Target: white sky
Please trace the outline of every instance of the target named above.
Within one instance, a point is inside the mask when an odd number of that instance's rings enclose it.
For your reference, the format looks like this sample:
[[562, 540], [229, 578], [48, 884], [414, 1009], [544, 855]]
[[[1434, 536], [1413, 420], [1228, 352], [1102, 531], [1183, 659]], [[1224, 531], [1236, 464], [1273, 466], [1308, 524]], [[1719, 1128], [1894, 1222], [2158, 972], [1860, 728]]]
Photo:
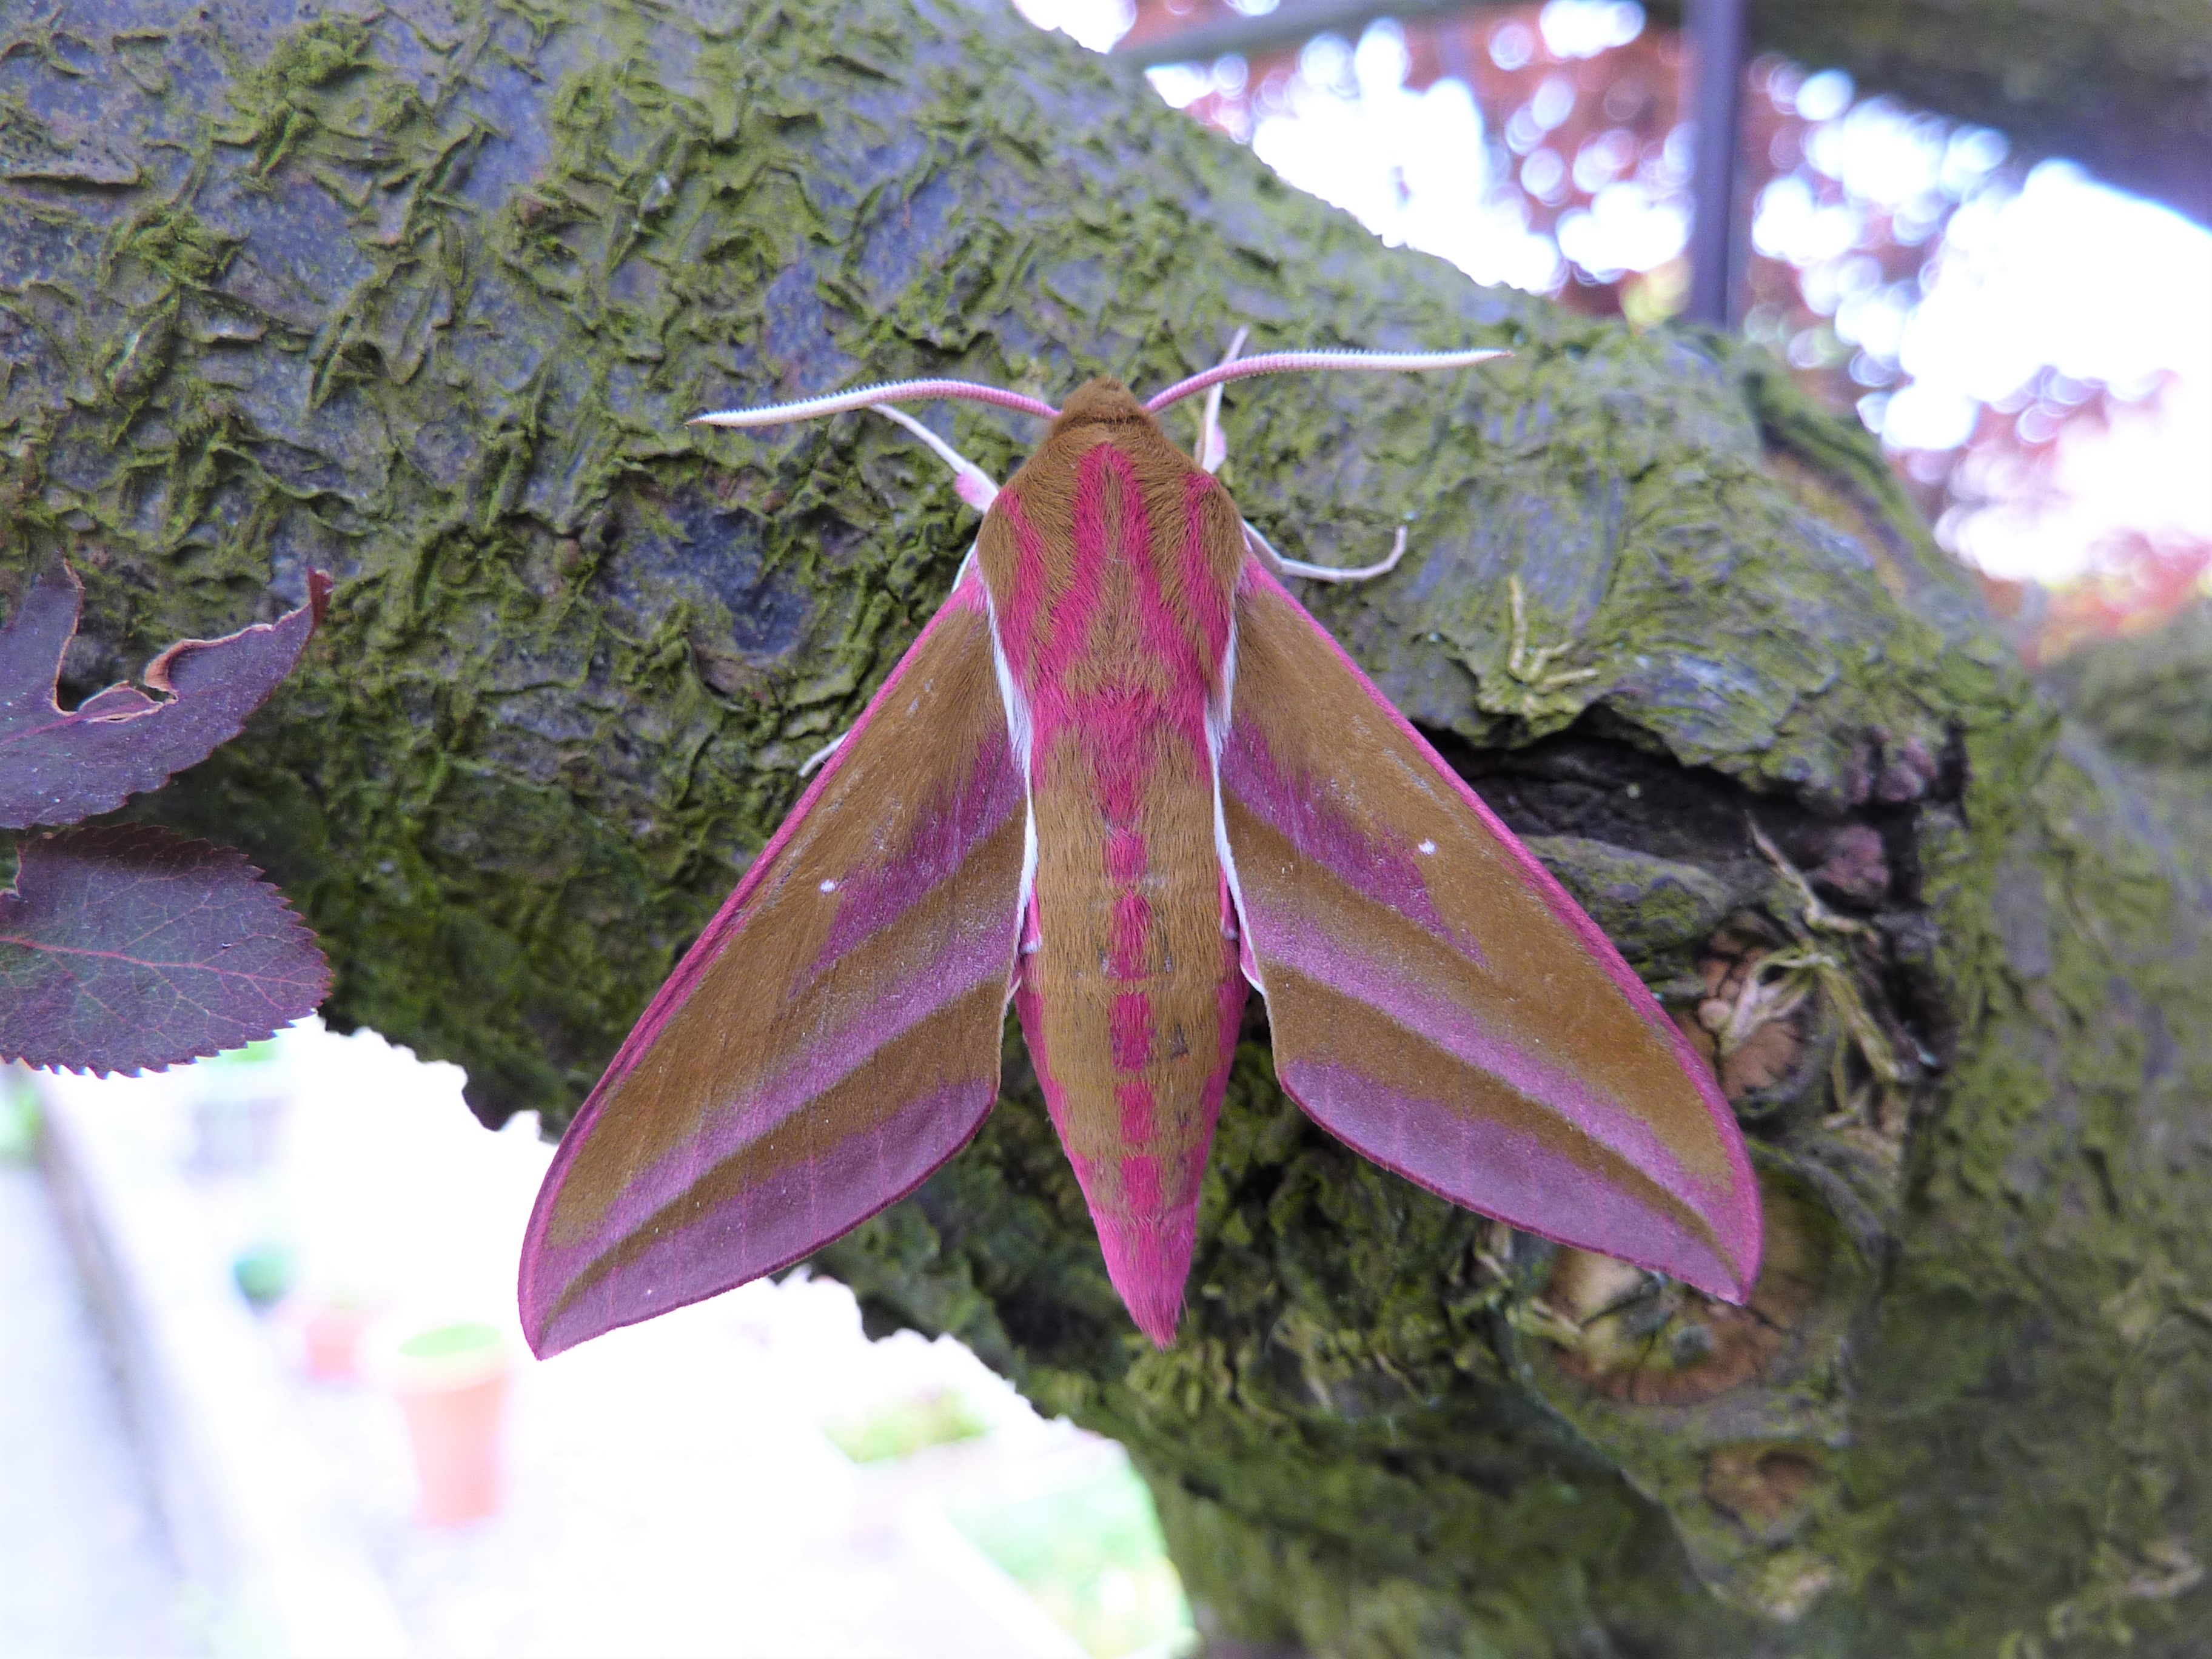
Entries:
[[1883, 434], [1892, 442], [1936, 448], [1957, 441], [1977, 400], [2002, 404], [2045, 363], [2069, 377], [2133, 390], [2172, 377], [2156, 405], [2125, 410], [2109, 431], [2071, 430], [2061, 440], [2054, 477], [2062, 499], [2034, 511], [1987, 510], [1947, 529], [1960, 551], [1996, 575], [2057, 577], [2081, 568], [2099, 538], [2122, 526], [2152, 534], [2212, 540], [2212, 234], [2166, 210], [2098, 185], [2072, 167], [2049, 162], [2033, 170], [2018, 194], [2001, 204], [1962, 206], [1946, 236], [1934, 285], [1904, 326], [1899, 360], [1911, 379], [1886, 408]]
[[[1808, 165], [1843, 184], [1853, 206], [1820, 208], [1802, 180], [1784, 177], [1763, 192], [1753, 227], [1760, 248], [1805, 268], [1808, 295], [1869, 372], [1861, 415], [1899, 449], [1950, 450], [1966, 440], [1981, 403], [2017, 407], [2041, 369], [2155, 399], [2128, 409], [2108, 431], [2070, 430], [2061, 441], [2045, 492], [1945, 520], [1939, 532], [1958, 551], [1995, 574], [2062, 580], [2089, 565], [2099, 542], [2120, 528], [2212, 541], [2212, 234], [2163, 208], [2104, 187], [2063, 161], [2038, 165], [2016, 191], [1993, 176], [2003, 141], [1873, 100], [1854, 103], [1850, 79], [1832, 70], [1795, 84], [1796, 112], [1816, 123], [1807, 146]], [[1355, 46], [1328, 35], [1309, 45], [1285, 97], [1255, 111], [1254, 151], [1291, 183], [1353, 213], [1383, 239], [1449, 258], [1477, 281], [1547, 292], [1565, 275], [1558, 245], [1531, 228], [1519, 192], [1492, 175], [1483, 114], [1458, 80], [1408, 92], [1402, 35], [1387, 21], [1370, 27]], [[1669, 143], [1663, 155], [1555, 155], [1545, 142], [1571, 88], [1546, 84], [1498, 132], [1524, 185], [1542, 195], [1572, 170], [1595, 200], [1561, 220], [1559, 240], [1587, 269], [1648, 270], [1680, 253], [1687, 233], [1687, 146]], [[1923, 284], [1883, 287], [1871, 259], [1856, 252], [1862, 207], [1929, 222], [1960, 201]], [[1616, 0], [1552, 0], [1540, 16], [1544, 42], [1559, 57], [1585, 57], [1636, 35], [1641, 9]], [[1133, 21], [1129, 0], [1017, 0], [1031, 20], [1103, 51]], [[1153, 85], [1178, 108], [1212, 88], [1243, 90], [1243, 63], [1157, 70]], [[1512, 68], [1535, 44], [1510, 27], [1492, 37], [1492, 55]], [[1277, 0], [1231, 0], [1249, 15], [1272, 10]]]

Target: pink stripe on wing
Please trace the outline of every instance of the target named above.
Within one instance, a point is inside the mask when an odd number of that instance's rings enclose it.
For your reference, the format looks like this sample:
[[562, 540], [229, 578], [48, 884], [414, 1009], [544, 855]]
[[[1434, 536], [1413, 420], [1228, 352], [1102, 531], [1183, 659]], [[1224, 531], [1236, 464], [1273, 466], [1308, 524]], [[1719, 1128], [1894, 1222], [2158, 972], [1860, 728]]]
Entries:
[[1479, 965], [1487, 960], [1478, 939], [1444, 920], [1431, 896], [1417, 854], [1376, 838], [1333, 803], [1322, 781], [1291, 777], [1279, 767], [1256, 719], [1235, 720], [1219, 761], [1223, 787], [1290, 842], [1300, 855], [1328, 869], [1358, 893], [1385, 906], [1445, 942]]
[[[562, 1138], [562, 1149], [540, 1194], [539, 1209], [549, 1212], [556, 1177], [572, 1156], [568, 1148], [580, 1146], [602, 1103], [647, 1051], [738, 928], [750, 902], [817, 801], [841, 775], [858, 747], [858, 738], [901, 684], [921, 647], [951, 617], [963, 613], [988, 618], [988, 602], [981, 576], [971, 566], [876, 694], [840, 747], [830, 757], [780, 827], [748, 867], [741, 881], [657, 993]], [[526, 1273], [530, 1262], [529, 1243], [538, 1237], [541, 1215], [534, 1211], [524, 1260]]]
[[[1281, 1083], [1307, 1113], [1358, 1152], [1439, 1195], [1554, 1241], [1600, 1252], [1674, 1276], [1726, 1300], [1740, 1302], [1749, 1295], [1757, 1257], [1741, 1258], [1743, 1272], [1721, 1249], [1668, 1214], [1530, 1137], [1443, 1109], [1433, 1102], [1401, 1094], [1347, 1066], [1303, 1061], [1283, 1068]], [[1449, 1186], [1435, 1179], [1436, 1170], [1466, 1170], [1469, 1179]]]
[[1521, 1095], [1554, 1111], [1580, 1133], [1672, 1190], [1703, 1193], [1715, 1206], [1723, 1208], [1731, 1188], [1692, 1176], [1650, 1124], [1570, 1069], [1532, 1052], [1456, 1000], [1413, 983], [1397, 963], [1375, 961], [1353, 940], [1325, 934], [1305, 916], [1273, 914], [1263, 895], [1246, 895], [1255, 934], [1266, 942], [1265, 957], [1384, 1014], [1411, 1034], [1506, 1084]]
[[[549, 1234], [568, 1174], [608, 1104], [665, 1031], [669, 1022], [696, 991], [703, 975], [741, 930], [761, 890], [824, 794], [836, 786], [878, 715], [902, 690], [924, 647], [948, 625], [988, 624], [988, 604], [980, 574], [971, 565], [867, 706], [846, 741], [830, 759], [748, 869], [733, 891], [655, 995], [565, 1133], [532, 1212], [522, 1251], [517, 1293], [526, 1320], [533, 1330], [579, 1264], [573, 1251], [562, 1256], [550, 1247]], [[1018, 799], [1020, 783], [1009, 743], [1003, 769], [1010, 780], [1006, 785]], [[991, 794], [999, 781], [986, 775], [984, 793]]]
[[[908, 1194], [972, 1139], [997, 1097], [993, 1080], [954, 1085], [902, 1106], [868, 1136], [856, 1138], [815, 1165], [794, 1165], [738, 1200], [705, 1212], [694, 1222], [655, 1234], [635, 1258], [614, 1267], [554, 1312], [552, 1300], [525, 1299], [524, 1316], [544, 1358], [592, 1336], [704, 1298], [797, 1262], [827, 1242]], [[566, 1289], [565, 1276], [547, 1281]]]
[[1009, 913], [1002, 934], [963, 930], [942, 941], [935, 957], [914, 964], [908, 977], [866, 1006], [849, 1009], [842, 1025], [817, 1032], [805, 1042], [795, 1063], [762, 1085], [748, 1099], [726, 1103], [699, 1126], [691, 1138], [626, 1181], [619, 1195], [587, 1236], [562, 1246], [541, 1239], [535, 1251], [550, 1283], [565, 1284], [591, 1260], [646, 1225], [726, 1159], [757, 1141], [891, 1044], [908, 1040], [933, 1016], [982, 985], [1002, 981], [1013, 943], [1014, 919]]
[[961, 787], [939, 798], [915, 820], [913, 836], [891, 858], [864, 868], [842, 880], [836, 889], [838, 907], [824, 945], [801, 985], [819, 977], [860, 941], [892, 926], [936, 889], [954, 876], [975, 848], [997, 832], [1025, 803], [1019, 772], [1010, 744], [990, 738], [969, 757], [964, 775], [956, 774]]

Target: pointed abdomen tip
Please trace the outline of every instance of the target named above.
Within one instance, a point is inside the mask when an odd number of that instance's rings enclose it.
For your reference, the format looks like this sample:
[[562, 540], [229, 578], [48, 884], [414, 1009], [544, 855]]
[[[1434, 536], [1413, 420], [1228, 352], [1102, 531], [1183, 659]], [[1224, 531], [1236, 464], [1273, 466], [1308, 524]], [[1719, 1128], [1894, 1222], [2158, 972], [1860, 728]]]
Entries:
[[1194, 1200], [1189, 1212], [1141, 1221], [1116, 1221], [1093, 1214], [1109, 1276], [1136, 1325], [1162, 1351], [1172, 1345], [1179, 1322], [1194, 1242]]

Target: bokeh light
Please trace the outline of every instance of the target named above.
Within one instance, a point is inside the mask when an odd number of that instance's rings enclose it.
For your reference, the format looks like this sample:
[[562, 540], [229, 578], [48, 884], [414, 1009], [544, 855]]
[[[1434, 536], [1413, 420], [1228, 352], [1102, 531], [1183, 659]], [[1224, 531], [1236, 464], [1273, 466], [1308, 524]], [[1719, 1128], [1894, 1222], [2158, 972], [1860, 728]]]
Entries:
[[[2063, 161], [2023, 167], [2003, 134], [1862, 94], [1847, 74], [1764, 58], [1749, 66], [1742, 134], [1748, 236], [1743, 326], [1813, 390], [1876, 432], [1950, 549], [1992, 577], [2064, 584], [2148, 556], [2189, 558], [2212, 534], [2212, 234], [2167, 210], [2106, 187]], [[1384, 240], [1445, 257], [1479, 283], [1510, 285], [1648, 326], [1674, 314], [1686, 298], [1692, 128], [1682, 116], [1680, 41], [1626, 0], [1553, 0], [1367, 26], [1356, 40], [1330, 33], [1254, 54], [1152, 69], [1151, 82], [1166, 101], [1246, 143], [1288, 181], [1353, 214]], [[1267, 0], [1024, 0], [1028, 15], [1099, 50], [1125, 38], [1155, 45], [1193, 27], [1273, 10]]]

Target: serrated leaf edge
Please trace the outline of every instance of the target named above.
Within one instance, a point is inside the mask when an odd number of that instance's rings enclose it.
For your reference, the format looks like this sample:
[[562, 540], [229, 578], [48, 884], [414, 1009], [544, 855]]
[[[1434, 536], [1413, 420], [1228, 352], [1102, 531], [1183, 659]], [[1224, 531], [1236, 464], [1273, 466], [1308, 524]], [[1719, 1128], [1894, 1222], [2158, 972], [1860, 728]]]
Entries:
[[[89, 826], [65, 826], [31, 838], [35, 842], [50, 842], [64, 836], [125, 836], [147, 839], [168, 849], [183, 852], [201, 850], [236, 859], [240, 869], [253, 882], [275, 896], [280, 910], [313, 948], [319, 965], [319, 983], [310, 1014], [319, 1009], [331, 991], [335, 975], [317, 933], [305, 921], [280, 887], [240, 849], [178, 833], [155, 824], [125, 823]], [[157, 1062], [143, 1062], [129, 1072], [94, 1063], [72, 1064], [64, 1059], [44, 1060], [0, 1049], [0, 1064], [17, 1060], [33, 1069], [97, 1078], [156, 1074], [273, 1037], [278, 1031], [307, 1016], [302, 1014], [283, 1026], [273, 1026], [229, 1047], [195, 1047], [176, 1057]], [[19, 887], [12, 884], [0, 891], [16, 895]]]

